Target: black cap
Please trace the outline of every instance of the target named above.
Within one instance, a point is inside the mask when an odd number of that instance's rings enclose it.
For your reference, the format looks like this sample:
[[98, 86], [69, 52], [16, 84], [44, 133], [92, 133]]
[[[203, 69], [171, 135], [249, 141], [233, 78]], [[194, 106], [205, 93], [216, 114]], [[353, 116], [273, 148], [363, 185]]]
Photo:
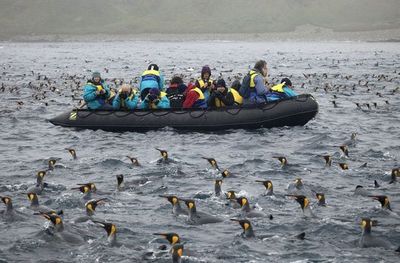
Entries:
[[285, 82], [286, 86], [292, 86], [292, 81], [291, 83], [290, 79], [286, 78], [283, 78], [281, 81], [281, 83]]
[[158, 65], [156, 64], [151, 64], [148, 66], [148, 70], [154, 70], [158, 71], [159, 69]]
[[222, 87], [226, 88], [226, 84], [224, 80], [225, 79], [219, 79], [216, 84], [217, 89], [218, 87]]

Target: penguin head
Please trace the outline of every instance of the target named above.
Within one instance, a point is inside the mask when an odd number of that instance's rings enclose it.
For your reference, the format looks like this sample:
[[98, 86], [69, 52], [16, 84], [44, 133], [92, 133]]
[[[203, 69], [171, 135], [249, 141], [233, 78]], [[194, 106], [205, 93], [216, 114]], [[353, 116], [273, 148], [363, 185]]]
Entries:
[[104, 203], [105, 198], [97, 200], [91, 200], [87, 202], [86, 201], [85, 208], [86, 206], [86, 210], [89, 214], [93, 214], [94, 213], [96, 208], [98, 204]]
[[127, 156], [125, 157], [129, 158], [133, 165], [138, 166], [139, 164], [138, 160], [136, 159], [138, 158]]
[[250, 221], [246, 219], [240, 219], [242, 220], [236, 219], [231, 219], [231, 221], [234, 221], [239, 223], [244, 231], [246, 231], [252, 228]]
[[322, 202], [325, 203], [325, 197], [323, 193], [316, 193], [316, 197], [321, 204]]
[[236, 199], [238, 203], [239, 203], [241, 207], [248, 206], [249, 204], [248, 199], [245, 197], [240, 197]]
[[184, 201], [186, 205], [190, 211], [196, 211], [196, 208], [195, 201], [191, 199], [188, 199], [184, 200]]
[[36, 193], [31, 192], [27, 194], [29, 200], [32, 202], [38, 201], [38, 198]]
[[357, 136], [357, 133], [355, 132], [354, 131], [351, 135], [351, 140], [355, 140]]
[[390, 209], [390, 202], [389, 198], [385, 195], [377, 195], [375, 196], [368, 196], [373, 198], [372, 199], [379, 201], [381, 204], [382, 208], [386, 208]]
[[123, 183], [124, 178], [122, 174], [118, 174], [120, 175], [116, 175], [117, 181], [117, 183], [118, 187], [121, 186], [122, 182]]
[[215, 186], [217, 186], [221, 187], [223, 182], [221, 179], [217, 179], [216, 181], [215, 179]]
[[272, 190], [273, 188], [273, 186], [272, 181], [268, 180], [263, 181], [259, 180], [256, 180], [256, 182], [259, 182], [263, 184], [267, 191], [268, 190]]
[[161, 155], [164, 160], [168, 159], [168, 152], [167, 151], [156, 148], [156, 150], [158, 150], [159, 151]]
[[179, 203], [179, 198], [177, 196], [173, 195], [160, 195], [160, 197], [168, 198], [166, 199], [173, 205], [175, 205]]
[[223, 178], [229, 177], [230, 176], [230, 172], [226, 169], [224, 171], [223, 170], [221, 174]]
[[284, 166], [288, 164], [288, 162], [286, 158], [287, 157], [281, 156], [273, 156], [273, 158], [275, 158], [279, 160], [281, 164], [281, 166]]
[[345, 155], [348, 155], [348, 149], [347, 145], [341, 145], [339, 148], [342, 150]]
[[12, 203], [12, 201], [10, 197], [3, 196], [5, 197], [1, 197], [2, 202], [7, 206], [11, 205]]
[[107, 234], [107, 236], [114, 235], [117, 233], [117, 229], [115, 225], [111, 223], [102, 222], [96, 221], [92, 221], [98, 224], [106, 230]]
[[208, 161], [212, 167], [217, 168], [217, 163], [215, 159], [213, 158], [201, 157], [204, 159]]
[[74, 159], [76, 159], [77, 155], [76, 157], [76, 151], [74, 149], [70, 148], [68, 149], [67, 149]]
[[56, 160], [55, 159], [51, 159], [48, 161], [48, 165], [49, 169], [53, 169], [56, 163]]
[[332, 157], [329, 155], [324, 155], [323, 158], [325, 159], [326, 165], [329, 165], [330, 166], [332, 162]]
[[348, 170], [349, 168], [348, 164], [344, 163], [339, 163], [339, 167], [340, 166], [342, 170]]
[[42, 181], [44, 177], [45, 177], [46, 173], [46, 171], [39, 171], [37, 174], [37, 178], [40, 178]]
[[400, 176], [400, 168], [393, 168], [391, 173], [392, 177], [396, 177]]
[[180, 238], [178, 234], [174, 233], [154, 233], [154, 235], [158, 235], [162, 236], [169, 241], [170, 244], [173, 245], [180, 243]]
[[84, 184], [76, 184], [80, 186], [81, 187], [76, 188], [72, 188], [74, 189], [78, 189], [83, 193], [96, 192], [97, 189], [94, 183], [88, 183]]
[[295, 199], [300, 205], [302, 209], [303, 210], [308, 207], [309, 207], [309, 203], [310, 203], [308, 198], [306, 196], [302, 195], [288, 195], [286, 196], [294, 197]]
[[234, 200], [236, 199], [236, 195], [235, 191], [231, 190], [227, 192], [226, 191], [226, 195], [227, 199]]
[[295, 182], [295, 187], [299, 189], [299, 188], [303, 187], [303, 182], [301, 178], [297, 178], [296, 180], [295, 178], [294, 184]]
[[62, 218], [53, 211], [55, 213], [46, 213], [42, 212], [40, 213], [43, 217], [52, 222], [54, 226], [59, 226], [63, 224]]
[[371, 219], [369, 218], [362, 218], [361, 222], [361, 226], [364, 231], [369, 232], [371, 231], [371, 225], [372, 227]]

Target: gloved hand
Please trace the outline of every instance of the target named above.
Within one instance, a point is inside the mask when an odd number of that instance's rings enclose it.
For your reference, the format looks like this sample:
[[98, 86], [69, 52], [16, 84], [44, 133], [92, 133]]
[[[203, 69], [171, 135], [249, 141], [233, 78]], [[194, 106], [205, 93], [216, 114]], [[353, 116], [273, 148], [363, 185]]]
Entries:
[[154, 101], [153, 99], [153, 103], [156, 105], [159, 105], [157, 104], [161, 101], [159, 99], [155, 99]]
[[101, 95], [105, 94], [106, 91], [103, 89], [99, 89], [101, 90], [96, 90], [96, 95]]
[[149, 101], [153, 101], [157, 99], [157, 95], [152, 94], [148, 94], [147, 97], [147, 98]]
[[120, 94], [119, 95], [121, 99], [125, 100], [127, 98], [127, 94], [124, 92], [120, 92]]

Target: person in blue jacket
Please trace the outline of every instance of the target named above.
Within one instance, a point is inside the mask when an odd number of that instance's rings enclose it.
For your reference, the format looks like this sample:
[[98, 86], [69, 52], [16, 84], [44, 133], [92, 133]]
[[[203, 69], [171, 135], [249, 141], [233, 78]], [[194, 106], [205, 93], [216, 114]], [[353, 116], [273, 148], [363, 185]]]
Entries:
[[289, 78], [286, 78], [282, 79], [280, 84], [273, 86], [269, 91], [266, 96], [268, 101], [274, 101], [292, 97], [297, 96], [297, 93], [292, 90], [292, 83]]
[[141, 109], [165, 109], [170, 108], [170, 102], [168, 98], [167, 97], [165, 92], [160, 92], [159, 88], [151, 88], [145, 98], [142, 102], [140, 106]]
[[121, 109], [126, 110], [132, 110], [136, 108], [137, 106], [139, 97], [138, 97], [129, 84], [123, 84], [119, 90], [113, 101], [113, 105], [112, 103], [113, 108], [117, 110]]
[[99, 72], [93, 72], [92, 79], [88, 80], [84, 87], [84, 91], [83, 98], [88, 108], [93, 110], [102, 109], [112, 109], [111, 105], [107, 103], [107, 100], [110, 96], [110, 90], [108, 86], [102, 78]]
[[268, 75], [268, 71], [267, 64], [265, 60], [260, 60], [255, 63], [254, 68], [244, 77], [243, 82], [240, 88], [240, 94], [244, 99], [243, 103], [246, 104], [264, 103], [267, 101], [266, 96], [269, 89], [266, 85], [266, 79]]
[[148, 69], [143, 72], [141, 77], [140, 84], [140, 94], [142, 101], [143, 101], [151, 88], [157, 88], [161, 91], [165, 90], [164, 89], [164, 78], [163, 74], [159, 71], [159, 69], [158, 65], [154, 64], [149, 64]]

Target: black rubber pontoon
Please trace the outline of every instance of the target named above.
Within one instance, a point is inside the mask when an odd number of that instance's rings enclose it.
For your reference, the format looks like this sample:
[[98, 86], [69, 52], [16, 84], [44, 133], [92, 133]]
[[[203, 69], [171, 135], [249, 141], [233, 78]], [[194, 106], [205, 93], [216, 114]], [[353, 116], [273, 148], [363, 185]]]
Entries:
[[205, 109], [182, 109], [119, 111], [92, 110], [84, 109], [74, 109], [49, 120], [52, 124], [67, 127], [72, 127], [84, 129], [100, 129], [108, 131], [143, 131], [157, 129], [165, 127], [172, 127], [176, 129], [199, 131], [211, 131], [229, 129], [253, 129], [263, 127], [269, 128], [273, 127], [306, 125], [305, 124], [317, 115], [318, 109], [318, 104], [312, 96], [307, 94], [303, 94], [289, 99], [265, 104], [238, 106], [203, 110]]

